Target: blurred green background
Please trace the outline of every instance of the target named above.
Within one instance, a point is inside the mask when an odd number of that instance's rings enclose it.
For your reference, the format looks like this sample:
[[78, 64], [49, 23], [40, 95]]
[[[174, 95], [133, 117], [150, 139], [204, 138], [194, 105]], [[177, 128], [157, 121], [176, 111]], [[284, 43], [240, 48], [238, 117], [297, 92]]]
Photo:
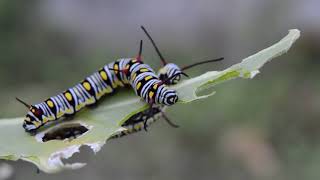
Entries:
[[103, 65], [121, 57], [134, 57], [137, 53], [139, 39], [145, 40], [144, 49], [144, 61], [157, 70], [160, 66], [160, 62], [151, 45], [139, 27], [143, 25], [149, 30], [166, 58], [179, 65], [186, 65], [200, 60], [224, 56], [226, 61], [196, 68], [187, 72], [194, 76], [210, 70], [221, 70], [260, 50], [273, 44], [286, 35], [288, 29], [297, 28], [302, 31], [302, 36], [289, 52], [266, 65], [255, 79], [231, 81], [216, 87], [217, 94], [211, 98], [186, 105], [178, 105], [168, 109], [168, 116], [182, 127], [173, 130], [164, 121], [159, 121], [152, 126], [149, 132], [143, 132], [117, 140], [108, 142], [98, 154], [94, 155], [88, 148], [84, 148], [72, 159], [88, 162], [87, 166], [78, 170], [49, 175], [43, 173], [37, 174], [35, 166], [24, 161], [10, 162], [0, 160], [0, 165], [7, 162], [14, 171], [7, 179], [123, 179], [296, 179], [320, 179], [320, 153], [320, 85], [319, 81], [320, 71], [320, 21], [319, 1], [313, 0], [300, 1], [296, 0], [244, 0], [238, 1], [206, 0], [192, 1], [188, 0], [136, 1], [73, 0], [67, 1], [34, 0], [24, 1], [0, 0], [0, 110], [0, 118], [22, 116], [26, 113], [25, 108], [15, 101], [16, 96], [34, 104], [71, 86]]

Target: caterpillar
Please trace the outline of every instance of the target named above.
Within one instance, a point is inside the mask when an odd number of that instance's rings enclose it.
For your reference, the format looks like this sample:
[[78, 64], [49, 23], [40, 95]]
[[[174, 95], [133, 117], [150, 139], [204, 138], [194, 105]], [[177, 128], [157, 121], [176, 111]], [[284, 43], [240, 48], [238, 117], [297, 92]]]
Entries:
[[163, 112], [164, 106], [156, 106], [149, 109], [148, 109], [133, 115], [126, 121], [122, 124], [122, 129], [111, 136], [109, 139], [113, 139], [118, 138], [131, 134], [138, 132], [144, 129], [162, 117], [163, 117]]
[[49, 98], [43, 102], [35, 105], [30, 105], [26, 103], [18, 98], [16, 98], [19, 102], [25, 105], [29, 110], [23, 122], [23, 128], [28, 132], [34, 134], [37, 129], [51, 121], [53, 121], [66, 116], [71, 116], [85, 107], [96, 103], [102, 97], [107, 94], [113, 93], [117, 88], [131, 85], [137, 95], [141, 97], [146, 102], [150, 104], [161, 104], [169, 106], [175, 104], [178, 99], [177, 93], [173, 90], [168, 88], [163, 81], [161, 81], [151, 67], [141, 61], [142, 41], [140, 41], [140, 48], [138, 58], [128, 58], [120, 59], [106, 65], [98, 71], [89, 76], [78, 84], [55, 96]]
[[[147, 130], [147, 127], [162, 117], [167, 123], [173, 127], [179, 127], [171, 122], [164, 112], [164, 106], [155, 106], [131, 116], [126, 122], [122, 124], [122, 130], [117, 132], [108, 139], [113, 139], [118, 138], [134, 133], [138, 132], [142, 130]], [[201, 61], [181, 68], [177, 65], [173, 63], [167, 63], [163, 57], [159, 49], [150, 35], [145, 28], [141, 26], [142, 29], [148, 38], [151, 42], [157, 53], [163, 65], [158, 72], [159, 79], [163, 81], [168, 85], [173, 85], [178, 83], [181, 79], [181, 75], [184, 75], [188, 77], [189, 76], [182, 71], [193, 67], [199, 65], [213, 62], [220, 61], [224, 59], [223, 57], [215, 59], [205, 61]], [[174, 78], [168, 78], [172, 76]]]

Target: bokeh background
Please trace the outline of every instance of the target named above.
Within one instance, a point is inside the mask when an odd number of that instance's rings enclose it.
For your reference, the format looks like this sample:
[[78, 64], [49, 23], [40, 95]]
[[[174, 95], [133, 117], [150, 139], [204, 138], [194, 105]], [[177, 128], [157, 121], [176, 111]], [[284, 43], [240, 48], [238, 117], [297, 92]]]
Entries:
[[84, 148], [72, 159], [88, 162], [87, 166], [78, 170], [49, 175], [43, 173], [37, 174], [35, 166], [29, 163], [21, 161], [14, 162], [0, 161], [2, 173], [4, 167], [14, 170], [7, 176], [0, 176], [4, 179], [105, 179], [279, 179], [320, 179], [320, 111], [320, 63], [319, 59], [320, 35], [320, 2], [316, 0], [236, 0], [232, 1], [188, 0], [137, 1], [95, 0], [34, 0], [24, 1], [0, 0], [0, 118], [23, 116], [26, 109], [15, 101], [14, 97], [18, 96], [32, 103], [36, 103], [69, 87], [105, 64], [121, 57], [134, 57], [137, 53], [139, 39], [145, 40], [144, 53], [145, 62], [149, 64], [155, 69], [160, 68], [160, 62], [151, 45], [139, 27], [143, 24], [149, 30], [167, 59], [180, 65], [184, 65], [206, 59], [224, 56], [226, 61], [196, 68], [187, 72], [194, 76], [210, 70], [221, 70], [260, 50], [273, 44], [286, 35], [288, 29], [297, 28], [302, 31], [302, 36], [288, 53], [280, 57], [263, 67], [262, 73], [252, 80], [236, 80], [217, 86], [217, 94], [209, 99], [185, 105], [178, 105], [168, 109], [168, 116], [182, 127], [178, 129], [170, 128], [165, 122], [159, 121], [152, 126], [149, 132], [143, 132], [117, 140], [108, 142], [98, 154], [94, 155], [88, 148]]

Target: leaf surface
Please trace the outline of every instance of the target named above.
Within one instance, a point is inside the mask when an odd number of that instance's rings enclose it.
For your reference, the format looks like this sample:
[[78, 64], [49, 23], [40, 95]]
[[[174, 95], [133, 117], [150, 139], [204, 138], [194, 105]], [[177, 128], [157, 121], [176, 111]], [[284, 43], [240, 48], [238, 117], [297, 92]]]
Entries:
[[[146, 109], [147, 105], [143, 102], [132, 92], [121, 91], [115, 95], [104, 99], [97, 108], [91, 109], [86, 109], [78, 113], [73, 120], [69, 121], [57, 122], [55, 125], [40, 132], [35, 136], [31, 136], [25, 132], [22, 127], [23, 118], [5, 119], [0, 119], [0, 158], [8, 160], [16, 160], [20, 159], [31, 162], [44, 172], [51, 173], [57, 172], [63, 169], [76, 169], [84, 166], [84, 163], [63, 164], [61, 160], [71, 157], [74, 153], [79, 152], [79, 148], [84, 145], [90, 146], [94, 152], [98, 152], [110, 136], [116, 132], [122, 130], [121, 124], [131, 116]], [[289, 34], [277, 43], [265, 49], [222, 71], [211, 71], [197, 77], [182, 81], [177, 85], [171, 87], [177, 91], [179, 98], [179, 103], [189, 103], [195, 100], [202, 99], [214, 94], [213, 87], [216, 85], [238, 77], [245, 78], [252, 78], [258, 73], [260, 68], [268, 61], [287, 52], [295, 41], [299, 38], [300, 34], [299, 30], [294, 29], [289, 31]], [[53, 140], [42, 143], [42, 138], [46, 132], [55, 129], [76, 124], [86, 127], [89, 130], [77, 138], [72, 140]], [[204, 95], [199, 95], [208, 92]]]

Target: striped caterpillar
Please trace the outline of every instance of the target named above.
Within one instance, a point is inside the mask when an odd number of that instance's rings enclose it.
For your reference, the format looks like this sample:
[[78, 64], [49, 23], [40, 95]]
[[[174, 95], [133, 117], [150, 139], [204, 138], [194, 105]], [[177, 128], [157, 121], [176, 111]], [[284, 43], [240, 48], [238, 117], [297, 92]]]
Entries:
[[113, 139], [118, 138], [131, 134], [135, 133], [147, 128], [150, 125], [162, 117], [164, 116], [163, 111], [164, 107], [162, 106], [156, 106], [151, 108], [133, 115], [126, 121], [122, 124], [122, 129], [111, 136], [109, 139]]
[[[142, 130], [147, 130], [147, 127], [162, 117], [170, 125], [173, 127], [179, 127], [170, 121], [171, 120], [165, 115], [164, 111], [165, 107], [161, 105], [159, 105], [138, 113], [132, 116], [126, 121], [122, 124], [123, 130], [117, 132], [108, 139], [113, 139], [118, 138], [134, 133], [138, 132]], [[168, 63], [163, 57], [159, 49], [150, 35], [145, 28], [141, 26], [142, 29], [148, 38], [151, 42], [161, 60], [163, 67], [159, 69], [158, 75], [160, 80], [165, 81], [165, 84], [170, 85], [178, 84], [181, 79], [181, 75], [189, 76], [182, 71], [198, 65], [222, 60], [225, 58], [220, 58], [211, 60], [198, 62], [181, 68], [177, 65], [173, 63]], [[168, 78], [172, 76], [174, 78]]]
[[34, 133], [39, 128], [47, 123], [58, 119], [64, 116], [68, 116], [73, 115], [85, 107], [94, 104], [105, 95], [113, 92], [119, 87], [130, 85], [135, 90], [136, 94], [142, 98], [146, 102], [150, 104], [161, 104], [169, 106], [174, 104], [178, 101], [178, 97], [175, 91], [170, 89], [160, 80], [151, 67], [141, 61], [142, 42], [141, 40], [139, 54], [137, 58], [130, 58], [120, 59], [106, 65], [98, 71], [89, 76], [78, 84], [55, 96], [49, 98], [43, 102], [35, 105], [30, 105], [17, 98], [17, 100], [26, 106], [29, 110], [24, 120], [23, 127], [27, 132]]

